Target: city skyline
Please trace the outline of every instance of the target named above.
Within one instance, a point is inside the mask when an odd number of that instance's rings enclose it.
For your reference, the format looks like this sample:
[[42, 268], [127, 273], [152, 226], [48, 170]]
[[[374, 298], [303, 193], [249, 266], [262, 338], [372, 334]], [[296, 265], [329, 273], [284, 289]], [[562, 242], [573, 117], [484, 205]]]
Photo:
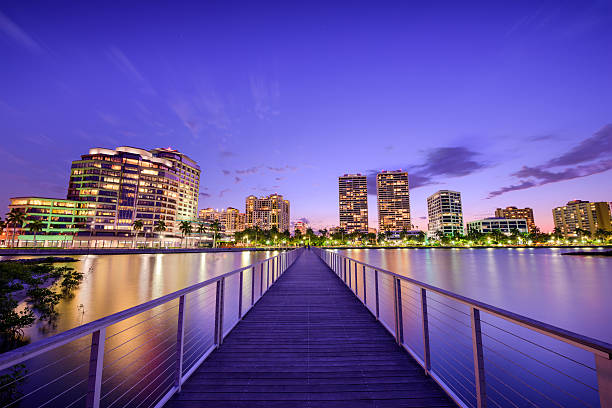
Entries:
[[[123, 145], [151, 148], [166, 146], [182, 151], [202, 166], [199, 208], [239, 206], [247, 195], [263, 196], [278, 192], [291, 200], [292, 222], [304, 218], [315, 228], [337, 225], [337, 176], [346, 173], [367, 173], [370, 186], [375, 186], [375, 173], [402, 168], [409, 173], [412, 223], [426, 231], [426, 197], [441, 189], [461, 191], [465, 222], [494, 215], [496, 207], [533, 207], [536, 224], [545, 231], [553, 230], [552, 209], [575, 199], [610, 202], [608, 183], [612, 166], [612, 77], [612, 56], [606, 51], [612, 25], [610, 5], [593, 2], [547, 3], [517, 2], [500, 9], [488, 3], [475, 7], [400, 7], [394, 4], [374, 10], [356, 5], [349, 14], [342, 8], [327, 8], [318, 13], [305, 9], [301, 19], [283, 6], [246, 9], [241, 13], [228, 13], [229, 5], [189, 5], [164, 10], [165, 25], [157, 25], [155, 6], [143, 14], [134, 6], [103, 11], [92, 4], [67, 9], [41, 4], [33, 9], [17, 2], [0, 5], [0, 50], [8, 63], [0, 65], [0, 132], [4, 141], [0, 149], [0, 206], [8, 208], [9, 198], [30, 195], [64, 198], [71, 161], [93, 146], [112, 148]], [[369, 227], [377, 227], [376, 188], [368, 188]], [[266, 28], [285, 20], [282, 38]], [[116, 28], [103, 30], [111, 13]]]

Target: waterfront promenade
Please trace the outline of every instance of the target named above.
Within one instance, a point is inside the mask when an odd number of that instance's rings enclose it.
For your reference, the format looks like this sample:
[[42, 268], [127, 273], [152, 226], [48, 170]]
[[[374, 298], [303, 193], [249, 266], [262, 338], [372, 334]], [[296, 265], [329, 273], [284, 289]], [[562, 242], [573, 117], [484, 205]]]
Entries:
[[359, 300], [322, 260], [311, 251], [304, 251], [297, 260], [278, 280], [225, 339], [219, 348], [203, 363], [166, 406], [175, 408], [208, 406], [215, 407], [422, 407], [447, 407], [456, 405], [393, 338]]

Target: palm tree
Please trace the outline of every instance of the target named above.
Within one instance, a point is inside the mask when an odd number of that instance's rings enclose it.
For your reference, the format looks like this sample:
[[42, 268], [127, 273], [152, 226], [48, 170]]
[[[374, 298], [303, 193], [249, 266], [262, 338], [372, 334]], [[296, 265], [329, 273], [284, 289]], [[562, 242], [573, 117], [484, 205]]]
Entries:
[[190, 222], [188, 221], [181, 221], [180, 224], [179, 228], [184, 238], [187, 236], [192, 233], [192, 226]]
[[221, 225], [218, 220], [214, 220], [210, 225], [210, 226], [213, 231], [213, 248], [216, 248], [216, 239], [217, 233], [220, 229]]
[[[161, 220], [160, 220], [158, 221], [157, 221], [154, 227], [154, 232], [159, 233], [166, 231], [166, 226], [165, 221]], [[160, 249], [161, 247], [161, 240], [160, 242]]]
[[[200, 222], [199, 221], [196, 231], [199, 235], [199, 239], [200, 241], [199, 245], [201, 245], [201, 242], [202, 236], [206, 231], [206, 227], [204, 223]], [[214, 221], [217, 222], [219, 221]]]
[[144, 224], [142, 220], [141, 220], [138, 219], [133, 222], [132, 226], [135, 233], [135, 234], [132, 247], [134, 248], [138, 234], [138, 230], [139, 231], [143, 229]]
[[28, 224], [27, 227], [31, 232], [33, 232], [34, 236], [33, 243], [34, 241], [34, 246], [36, 246], [36, 237], [39, 232], [43, 231], [44, 227], [45, 227], [44, 223], [40, 220], [34, 220]]
[[14, 246], [14, 243], [16, 231], [17, 228], [22, 226], [26, 219], [25, 211], [17, 208], [13, 208], [10, 212], [6, 214], [7, 216], [7, 225], [11, 225], [13, 230], [11, 246]]
[[0, 234], [1, 236], [4, 231], [7, 225], [5, 221], [1, 220], [1, 217], [0, 220]]

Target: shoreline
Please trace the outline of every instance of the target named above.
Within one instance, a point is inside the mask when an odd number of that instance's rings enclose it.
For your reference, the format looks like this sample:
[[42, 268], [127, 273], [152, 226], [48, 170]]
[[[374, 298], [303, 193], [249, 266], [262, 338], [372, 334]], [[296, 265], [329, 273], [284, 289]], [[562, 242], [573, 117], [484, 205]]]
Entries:
[[[176, 248], [167, 249], [153, 248], [131, 249], [122, 248], [76, 249], [71, 249], [21, 248], [8, 248], [0, 249], [0, 256], [39, 256], [62, 255], [116, 255], [139, 254], [158, 254], [203, 253], [237, 252], [252, 251], [278, 251], [295, 249], [295, 247], [246, 247], [244, 248]], [[527, 245], [505, 246], [490, 245], [476, 246], [358, 246], [322, 246], [317, 248], [326, 249], [336, 249], [340, 250], [357, 249], [463, 249], [465, 250], [474, 249], [552, 249], [589, 248], [612, 249], [612, 244], [600, 245]]]

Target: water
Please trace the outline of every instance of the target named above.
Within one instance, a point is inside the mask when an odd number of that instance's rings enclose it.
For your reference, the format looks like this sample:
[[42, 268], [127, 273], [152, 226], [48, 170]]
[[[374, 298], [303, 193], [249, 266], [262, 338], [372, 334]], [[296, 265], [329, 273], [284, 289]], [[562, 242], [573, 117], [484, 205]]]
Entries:
[[609, 323], [609, 313], [612, 309], [612, 257], [562, 256], [562, 252], [581, 251], [585, 249], [550, 248], [518, 249], [436, 249], [353, 249], [341, 251], [347, 256], [482, 302], [584, 335], [600, 340], [612, 343], [612, 327]]

